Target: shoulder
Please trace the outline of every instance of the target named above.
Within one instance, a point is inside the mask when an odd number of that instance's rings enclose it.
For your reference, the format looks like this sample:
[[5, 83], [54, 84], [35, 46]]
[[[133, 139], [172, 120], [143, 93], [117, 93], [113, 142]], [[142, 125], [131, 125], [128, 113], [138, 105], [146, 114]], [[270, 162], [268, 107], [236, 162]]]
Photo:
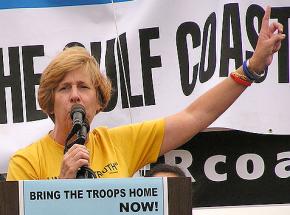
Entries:
[[103, 126], [99, 126], [101, 127], [97, 127], [90, 131], [92, 132], [90, 132], [93, 136], [93, 137], [97, 138], [102, 136], [106, 136], [109, 135], [110, 131], [110, 128]]
[[45, 136], [36, 141], [29, 145], [25, 147], [18, 150], [13, 154], [12, 159], [16, 157], [22, 156], [20, 157], [25, 157], [26, 159], [33, 156], [39, 156], [37, 155], [40, 150], [40, 148], [42, 148], [45, 142], [49, 141], [48, 135], [45, 135]]
[[151, 136], [155, 136], [158, 135], [163, 136], [165, 124], [164, 118], [160, 119], [145, 121], [138, 123], [124, 125], [112, 128], [104, 127], [98, 127], [92, 130], [91, 133], [94, 139], [95, 138], [96, 138], [104, 140], [104, 139], [113, 141], [118, 140], [118, 142], [125, 140], [127, 141], [128, 139], [129, 138], [133, 140], [137, 137]]
[[164, 118], [160, 118], [162, 119], [148, 120], [136, 123], [125, 125], [124, 125], [110, 129], [110, 132], [121, 131], [127, 130], [134, 131], [134, 130], [139, 131], [141, 130], [148, 131], [156, 129], [160, 129], [164, 128], [165, 124], [165, 122]]

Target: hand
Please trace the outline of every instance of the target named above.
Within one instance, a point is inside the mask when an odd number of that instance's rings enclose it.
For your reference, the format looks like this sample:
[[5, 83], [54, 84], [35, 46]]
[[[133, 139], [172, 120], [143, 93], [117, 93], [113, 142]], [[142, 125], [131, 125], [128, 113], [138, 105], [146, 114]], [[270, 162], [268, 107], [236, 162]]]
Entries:
[[279, 23], [275, 22], [270, 25], [269, 24], [271, 9], [269, 6], [267, 6], [262, 22], [261, 28], [256, 48], [252, 57], [250, 61], [249, 69], [254, 72], [258, 73], [262, 73], [265, 69], [265, 68], [271, 64], [273, 58], [273, 54], [279, 50], [281, 46], [281, 42], [286, 36], [283, 32], [283, 25]]
[[72, 178], [76, 178], [76, 175], [79, 168], [83, 166], [88, 166], [89, 164], [89, 153], [87, 149], [84, 145], [74, 144], [67, 152], [64, 156], [63, 163], [62, 161], [61, 171], [59, 177], [59, 179], [65, 179]]

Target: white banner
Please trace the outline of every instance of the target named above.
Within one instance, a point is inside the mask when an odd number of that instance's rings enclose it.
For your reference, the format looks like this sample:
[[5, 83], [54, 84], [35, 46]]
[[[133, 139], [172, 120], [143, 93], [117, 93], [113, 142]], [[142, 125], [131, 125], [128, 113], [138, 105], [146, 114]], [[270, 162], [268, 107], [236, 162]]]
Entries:
[[[40, 112], [36, 97], [40, 74], [52, 58], [69, 43], [78, 42], [87, 48], [100, 62], [101, 70], [110, 76], [115, 90], [108, 112], [99, 114], [95, 119], [92, 127], [100, 125], [114, 126], [149, 119], [166, 116], [181, 110], [207, 90], [222, 80], [252, 52], [257, 38], [258, 24], [261, 20], [266, 5], [272, 5], [271, 20], [278, 20], [283, 24], [287, 39], [283, 42], [281, 50], [275, 56], [266, 79], [261, 83], [255, 84], [246, 91], [230, 109], [225, 112], [211, 127], [229, 128], [259, 133], [290, 134], [290, 122], [289, 57], [288, 22], [290, 14], [289, 0], [255, 1], [254, 5], [249, 1], [213, 1], [207, 0], [200, 2], [189, 0], [143, 0], [111, 2], [103, 0], [79, 1], [72, 3], [68, 1], [24, 1], [11, 0], [0, 4], [0, 125], [1, 150], [0, 172], [6, 172], [9, 156], [18, 149], [27, 145], [48, 132], [54, 124]], [[119, 35], [122, 52], [118, 52], [116, 42]], [[125, 86], [123, 74], [127, 73]], [[124, 93], [127, 87], [129, 96]]]

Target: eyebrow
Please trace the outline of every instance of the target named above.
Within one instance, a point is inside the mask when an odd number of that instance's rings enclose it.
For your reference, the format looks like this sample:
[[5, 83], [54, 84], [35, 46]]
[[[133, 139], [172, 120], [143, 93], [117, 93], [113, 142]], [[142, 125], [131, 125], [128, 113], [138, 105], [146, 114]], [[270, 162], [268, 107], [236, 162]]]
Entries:
[[[72, 85], [71, 84], [71, 82], [61, 82], [57, 85], [60, 86]], [[77, 83], [77, 85], [84, 84], [91, 84], [83, 81], [77, 81], [76, 85]]]

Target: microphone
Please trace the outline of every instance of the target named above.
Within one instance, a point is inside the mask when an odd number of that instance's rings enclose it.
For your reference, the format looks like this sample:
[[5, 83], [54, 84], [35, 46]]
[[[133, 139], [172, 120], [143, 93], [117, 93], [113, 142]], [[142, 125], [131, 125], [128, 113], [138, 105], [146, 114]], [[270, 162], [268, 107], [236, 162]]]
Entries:
[[83, 125], [83, 121], [85, 117], [86, 113], [84, 106], [83, 106], [79, 104], [74, 104], [71, 108], [70, 117], [71, 115], [72, 123], [72, 128], [70, 132], [67, 137], [66, 142], [68, 142], [68, 140], [72, 138], [74, 134], [75, 134], [81, 129]]
[[72, 123], [72, 128], [71, 133], [75, 134], [78, 131], [82, 128], [83, 123], [86, 113], [84, 106], [79, 104], [74, 104], [71, 108], [70, 117], [71, 115]]
[[90, 129], [90, 126], [88, 120], [85, 118], [83, 122], [80, 130], [78, 131], [77, 135], [78, 141], [79, 139], [78, 144], [79, 144], [83, 145], [85, 142], [87, 138], [87, 135]]
[[[86, 112], [84, 106], [83, 106], [79, 104], [74, 104], [71, 108], [70, 117], [71, 115], [72, 123], [72, 128], [70, 132], [67, 137], [65, 144], [64, 153], [66, 153], [68, 149], [74, 145], [75, 144], [79, 144], [83, 145], [87, 139], [87, 135], [90, 129], [90, 126], [88, 121], [85, 116]], [[86, 166], [82, 166], [77, 172], [76, 177], [77, 178], [79, 179], [84, 178], [96, 178], [96, 176], [93, 170]], [[68, 145], [68, 141], [72, 138], [74, 134], [77, 134], [77, 139], [75, 139], [72, 143]]]

